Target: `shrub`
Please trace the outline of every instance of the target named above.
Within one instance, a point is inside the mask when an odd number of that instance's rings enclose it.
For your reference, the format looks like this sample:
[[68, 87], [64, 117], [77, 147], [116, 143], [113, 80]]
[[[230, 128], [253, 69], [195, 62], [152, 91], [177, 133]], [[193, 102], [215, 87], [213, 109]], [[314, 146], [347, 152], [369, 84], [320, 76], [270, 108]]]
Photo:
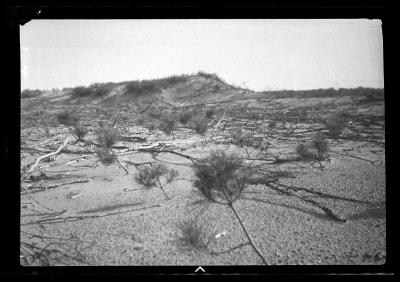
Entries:
[[194, 130], [199, 134], [202, 135], [207, 131], [208, 127], [208, 120], [200, 116], [195, 116], [191, 118], [191, 119], [188, 123], [188, 127]]
[[303, 143], [299, 144], [298, 144], [296, 148], [296, 152], [301, 160], [307, 161], [312, 160], [316, 157], [315, 156], [313, 153], [309, 152], [308, 146], [305, 144], [301, 144]]
[[173, 169], [169, 170], [167, 175], [166, 177], [167, 183], [169, 183], [173, 182], [176, 177], [179, 176], [179, 171], [175, 170], [176, 169]]
[[116, 159], [116, 155], [113, 153], [111, 149], [103, 148], [98, 148], [96, 151], [97, 156], [100, 162], [105, 165], [109, 165], [113, 163]]
[[43, 92], [40, 90], [34, 90], [26, 89], [21, 92], [21, 98], [23, 99], [36, 97], [42, 94]]
[[231, 203], [238, 199], [246, 185], [249, 175], [241, 170], [243, 160], [238, 158], [233, 154], [228, 155], [223, 151], [214, 151], [207, 157], [197, 162], [194, 166], [194, 171], [195, 175], [194, 186], [204, 197], [213, 202], [222, 203], [226, 200]]
[[105, 83], [101, 84], [97, 83], [93, 85], [90, 87], [91, 91], [91, 94], [95, 96], [104, 96], [111, 92], [115, 86], [115, 83], [109, 82], [110, 83]]
[[75, 124], [73, 128], [73, 131], [74, 135], [79, 139], [77, 140], [82, 140], [87, 134], [88, 133], [87, 129], [82, 126], [82, 124]]
[[162, 110], [160, 108], [153, 106], [149, 108], [148, 109], [148, 113], [149, 117], [156, 119], [158, 119], [162, 117]]
[[328, 141], [321, 135], [317, 135], [313, 138], [312, 143], [313, 147], [316, 149], [317, 153], [317, 160], [323, 160], [327, 157], [328, 149]]
[[79, 86], [80, 87], [76, 87], [71, 90], [71, 96], [74, 98], [81, 98], [86, 97], [92, 94], [92, 89], [87, 87]]
[[[325, 160], [328, 156], [328, 143], [326, 139], [321, 135], [317, 135], [315, 136], [314, 136], [310, 144], [299, 144], [296, 149], [296, 151], [300, 159], [305, 161], [316, 160], [320, 161]], [[315, 152], [309, 152], [311, 148]]]
[[139, 184], [143, 185], [147, 188], [151, 188], [156, 186], [156, 183], [160, 176], [167, 173], [168, 171], [166, 167], [160, 164], [159, 164], [152, 167], [146, 166], [143, 168], [139, 168], [137, 173], [135, 176], [135, 181]]
[[272, 120], [268, 123], [268, 127], [271, 128], [275, 128], [277, 124], [277, 121], [276, 120]]
[[179, 115], [179, 119], [180, 123], [184, 124], [188, 124], [187, 123], [196, 113], [193, 109], [190, 109], [186, 110]]
[[191, 218], [192, 219], [187, 219], [180, 222], [176, 225], [179, 232], [177, 233], [178, 239], [178, 243], [181, 247], [186, 248], [205, 249], [207, 246], [206, 238], [207, 234], [204, 227], [195, 219]]
[[216, 112], [216, 109], [214, 108], [211, 108], [207, 109], [205, 114], [206, 118], [211, 119]]
[[330, 119], [329, 118], [326, 122], [326, 127], [328, 130], [328, 135], [333, 138], [335, 138], [339, 137], [342, 133], [344, 129], [346, 124], [346, 120], [344, 116], [344, 114], [333, 115]]
[[96, 133], [97, 137], [97, 142], [102, 146], [106, 148], [108, 148], [115, 144], [119, 136], [118, 131], [114, 128], [108, 125], [107, 127], [107, 125], [98, 129]]
[[173, 134], [173, 132], [175, 128], [176, 117], [172, 114], [166, 114], [162, 116], [160, 121], [159, 124], [159, 129], [165, 133], [168, 134]]
[[138, 171], [135, 176], [135, 180], [137, 183], [142, 185], [146, 187], [147, 188], [151, 188], [155, 186], [156, 186], [157, 177], [156, 176], [151, 168], [146, 166], [146, 167], [138, 169]]
[[69, 126], [75, 125], [78, 123], [79, 119], [75, 110], [66, 110], [61, 112], [56, 115], [58, 123], [61, 124]]
[[154, 81], [148, 80], [144, 80], [140, 81], [132, 81], [127, 83], [126, 86], [127, 93], [137, 96], [141, 96], [145, 94], [157, 92], [160, 92], [160, 90], [156, 85]]

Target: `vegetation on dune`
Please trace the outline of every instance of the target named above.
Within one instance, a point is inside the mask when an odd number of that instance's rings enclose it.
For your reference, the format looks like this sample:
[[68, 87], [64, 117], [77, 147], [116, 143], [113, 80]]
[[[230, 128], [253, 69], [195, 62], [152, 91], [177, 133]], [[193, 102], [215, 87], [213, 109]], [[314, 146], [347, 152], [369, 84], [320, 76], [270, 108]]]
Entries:
[[346, 126], [347, 121], [345, 116], [347, 115], [344, 113], [338, 113], [340, 114], [335, 114], [328, 119], [325, 124], [325, 125], [328, 130], [328, 135], [333, 138], [338, 138], [342, 133]]
[[114, 128], [108, 125], [101, 127], [96, 131], [97, 139], [97, 141], [101, 146], [105, 148], [109, 148], [117, 142], [119, 135], [118, 131]]
[[196, 115], [191, 118], [187, 124], [188, 128], [195, 130], [195, 132], [201, 135], [202, 135], [207, 131], [208, 127], [208, 120], [204, 117], [200, 115]]
[[96, 154], [100, 162], [105, 165], [109, 165], [115, 162], [117, 158], [115, 154], [113, 153], [111, 149], [107, 148], [99, 148], [96, 150]]
[[24, 99], [36, 97], [41, 95], [42, 93], [43, 95], [43, 91], [39, 90], [35, 89], [37, 90], [26, 89], [21, 92], [21, 98]]
[[68, 109], [57, 113], [56, 117], [59, 124], [70, 126], [72, 126], [78, 123], [79, 121], [79, 117], [76, 110], [74, 109]]
[[[348, 106], [342, 107], [349, 112], [337, 111], [339, 103], [320, 103], [324, 107], [320, 111], [314, 100], [308, 107], [306, 102], [295, 108], [281, 106], [275, 101], [259, 99], [257, 106], [251, 107], [254, 103], [238, 103], [234, 106], [213, 102], [200, 106], [165, 106], [153, 97], [136, 99], [134, 103], [118, 104], [92, 104], [78, 107], [69, 109], [57, 113], [53, 121], [66, 126], [77, 140], [74, 144], [68, 138], [50, 158], [44, 155], [44, 160], [35, 161], [36, 166], [41, 161], [51, 162], [57, 153], [68, 153], [78, 148], [77, 153], [81, 154], [84, 146], [86, 153], [95, 155], [93, 167], [100, 163], [106, 165], [117, 164], [129, 174], [123, 164], [134, 165], [138, 172], [130, 178], [140, 185], [123, 191], [161, 189], [166, 199], [171, 199], [164, 190], [164, 186], [173, 189], [172, 181], [180, 180], [179, 186], [187, 185], [189, 176], [193, 188], [202, 197], [193, 204], [218, 204], [226, 207], [217, 211], [232, 213], [234, 224], [230, 226], [239, 228], [239, 233], [248, 241], [221, 253], [225, 253], [249, 244], [265, 265], [265, 257], [257, 248], [247, 228], [248, 221], [241, 218], [251, 215], [241, 203], [248, 200], [263, 202], [264, 198], [256, 198], [263, 189], [245, 191], [251, 185], [262, 185], [283, 195], [297, 198], [322, 210], [327, 216], [343, 222], [324, 202], [314, 198], [344, 199], [336, 195], [330, 195], [304, 187], [291, 186], [280, 180], [285, 177], [295, 177], [299, 168], [309, 169], [328, 164], [330, 156], [344, 155], [363, 160], [363, 155], [353, 156], [347, 151], [336, 151], [330, 147], [349, 140], [382, 144], [379, 133], [364, 140], [364, 133], [384, 129], [384, 115], [364, 111], [357, 117], [355, 109]], [[76, 87], [69, 90], [73, 97], [98, 97], [106, 95], [117, 86], [126, 85], [126, 95], [141, 96], [152, 93], [158, 93], [164, 88], [187, 82], [192, 76], [183, 75], [159, 79], [120, 83], [94, 84], [88, 87]], [[198, 217], [186, 216], [175, 225], [178, 245], [184, 248], [193, 248], [209, 254], [218, 254], [209, 250], [209, 232], [210, 213], [216, 210], [202, 210], [197, 214], [206, 217], [201, 224]], [[225, 149], [213, 151], [205, 157], [192, 157], [189, 152], [201, 154], [200, 150], [186, 150], [195, 147], [207, 150], [198, 138], [176, 142], [163, 142], [162, 146], [151, 141], [137, 146], [129, 146], [127, 142], [143, 142], [146, 138], [135, 136], [150, 133], [142, 128], [131, 126], [139, 124], [152, 130], [157, 128], [165, 133], [174, 135], [179, 121], [186, 130], [179, 131], [179, 138], [193, 137], [194, 132], [186, 129], [192, 129], [206, 139], [205, 135], [211, 122], [213, 129], [210, 133], [210, 146]], [[38, 121], [43, 126], [26, 132], [24, 136], [33, 136], [32, 140], [38, 140], [37, 135], [47, 131], [45, 114], [51, 112], [53, 104], [38, 109], [42, 99], [30, 99], [21, 103], [37, 107], [26, 112], [27, 122]], [[341, 90], [280, 92], [286, 94], [310, 97], [329, 95], [365, 95], [367, 101], [379, 101], [384, 91], [359, 89], [348, 91]], [[173, 154], [178, 158], [185, 158], [193, 163], [191, 172], [178, 179], [179, 172], [153, 160], [162, 161], [158, 154]], [[21, 248], [21, 260], [30, 259], [24, 264], [32, 266], [31, 257], [46, 265], [57, 263], [46, 250], [31, 245], [27, 250]], [[150, 162], [136, 163], [126, 159], [118, 159], [119, 155], [127, 155], [140, 152], [153, 156]], [[29, 178], [29, 170], [33, 167], [35, 171], [43, 167], [26, 165], [20, 169], [30, 182], [39, 180], [33, 175]], [[221, 83], [207, 83], [203, 90], [210, 94], [221, 88]], [[95, 131], [96, 142], [83, 140], [88, 134], [88, 130]], [[209, 79], [219, 79], [217, 75], [200, 72], [195, 75]], [[21, 190], [35, 189], [33, 184], [21, 184]], [[62, 216], [43, 220], [66, 221], [70, 218]], [[99, 125], [98, 130], [93, 130], [87, 120]], [[48, 179], [44, 172], [40, 172], [40, 182]], [[45, 148], [26, 148], [33, 151], [45, 152]], [[237, 150], [238, 155], [227, 153], [227, 148]], [[51, 136], [61, 136], [66, 130], [62, 129]], [[297, 144], [294, 151], [287, 150], [293, 143]], [[119, 140], [127, 141], [118, 146], [112, 146]], [[369, 123], [375, 125], [365, 129], [360, 127]], [[176, 163], [173, 159], [174, 165], [188, 166], [188, 163]], [[277, 122], [287, 125], [277, 129]], [[144, 208], [159, 206], [164, 203], [158, 203]], [[353, 99], [355, 106], [362, 99]], [[242, 209], [236, 210], [239, 199]], [[64, 150], [67, 144], [72, 146]], [[197, 82], [204, 80], [197, 77]], [[26, 142], [25, 146], [32, 146]], [[359, 200], [349, 199], [354, 202]]]
[[273, 99], [288, 98], [315, 98], [349, 96], [367, 96], [367, 101], [370, 100], [378, 101], [379, 100], [383, 101], [384, 97], [384, 89], [370, 88], [359, 87], [357, 88], [344, 88], [336, 89], [332, 88], [324, 89], [300, 90], [285, 90], [267, 91], [263, 92], [265, 98]]
[[209, 156], [197, 162], [193, 167], [195, 175], [194, 186], [204, 197], [213, 202], [226, 204], [228, 203], [232, 203], [238, 199], [246, 186], [246, 182], [249, 176], [248, 173], [243, 171], [243, 160], [234, 154], [227, 154], [223, 151], [212, 151]]
[[178, 231], [177, 236], [178, 240], [177, 241], [178, 245], [182, 248], [192, 248], [200, 250], [206, 249], [208, 240], [207, 239], [208, 235], [203, 225], [199, 223], [196, 218], [191, 218], [180, 221], [176, 225]]
[[160, 130], [169, 135], [170, 134], [172, 134], [174, 138], [174, 132], [176, 124], [176, 122], [177, 118], [175, 114], [171, 113], [166, 113], [161, 116], [159, 122], [159, 130]]

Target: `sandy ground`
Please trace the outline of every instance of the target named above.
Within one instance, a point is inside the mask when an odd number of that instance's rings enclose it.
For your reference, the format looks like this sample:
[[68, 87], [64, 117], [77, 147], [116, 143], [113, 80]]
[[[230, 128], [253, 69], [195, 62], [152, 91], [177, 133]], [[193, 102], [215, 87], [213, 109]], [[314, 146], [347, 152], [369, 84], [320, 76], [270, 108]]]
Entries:
[[[57, 211], [68, 210], [63, 216], [87, 216], [114, 212], [118, 214], [97, 218], [88, 218], [69, 222], [51, 223], [36, 225], [24, 225], [24, 223], [40, 218], [22, 204], [21, 224], [25, 232], [37, 234], [41, 232], [49, 237], [64, 237], [72, 234], [82, 240], [97, 242], [83, 253], [97, 265], [253, 265], [262, 263], [249, 245], [230, 252], [210, 255], [200, 251], [181, 248], [177, 243], [176, 224], [183, 219], [200, 213], [200, 219], [206, 228], [211, 239], [209, 249], [217, 253], [246, 242], [243, 232], [232, 212], [224, 206], [212, 204], [204, 208], [191, 205], [198, 197], [191, 186], [192, 172], [189, 161], [170, 154], [159, 154], [158, 161], [165, 161], [169, 168], [178, 169], [180, 174], [176, 181], [163, 185], [171, 200], [167, 200], [159, 188], [123, 191], [129, 189], [141, 188], [134, 180], [135, 167], [130, 166], [128, 175], [116, 165], [92, 167], [93, 159], [75, 164], [60, 166], [47, 170], [49, 175], [70, 170], [68, 174], [71, 178], [83, 177], [93, 179], [89, 182], [63, 186], [32, 194], [36, 200]], [[343, 223], [332, 220], [321, 210], [296, 198], [278, 194], [267, 187], [259, 185], [248, 187], [242, 198], [234, 204], [248, 230], [269, 264], [384, 264], [386, 223], [385, 216], [385, 165], [372, 165], [360, 160], [342, 158], [338, 159], [333, 158], [323, 171], [313, 170], [282, 182], [318, 191], [375, 203], [373, 206], [333, 199], [315, 198], [348, 221]], [[121, 157], [120, 161], [127, 160], [138, 162], [152, 161], [151, 155], [135, 153]], [[208, 151], [198, 147], [184, 152], [196, 157], [204, 156]], [[215, 239], [214, 234], [222, 232], [227, 234]], [[134, 209], [156, 205], [161, 205], [138, 211]], [[21, 203], [28, 201], [28, 196], [21, 196]], [[225, 145], [219, 146], [229, 150]], [[82, 193], [76, 197], [70, 197]]]
[[[87, 262], [70, 262], [70, 264], [115, 265], [258, 265], [263, 263], [249, 245], [226, 252], [226, 251], [248, 241], [232, 211], [225, 206], [214, 204], [203, 206], [193, 205], [199, 198], [192, 185], [193, 173], [190, 161], [179, 156], [166, 153], [153, 157], [149, 154], [133, 152], [119, 155], [119, 161], [128, 169], [129, 175], [116, 164], [93, 166], [96, 161], [95, 155], [89, 155], [87, 159], [75, 163], [59, 165], [45, 169], [46, 174], [57, 179], [48, 183], [80, 179], [91, 179], [87, 182], [65, 185], [39, 192], [21, 195], [21, 237], [29, 238], [27, 233], [45, 236], [48, 242], [79, 239], [82, 255], [87, 258]], [[366, 202], [370, 204], [329, 198], [313, 195], [312, 199], [324, 205], [347, 221], [343, 223], [333, 220], [320, 209], [295, 197], [281, 194], [264, 185], [254, 185], [247, 187], [242, 196], [234, 205], [258, 248], [270, 265], [315, 264], [329, 265], [384, 264], [386, 249], [386, 194], [384, 148], [361, 141], [328, 141], [332, 150], [361, 157], [365, 160], [334, 154], [330, 157], [330, 162], [324, 162], [324, 171], [301, 162], [297, 165], [281, 164], [280, 169], [293, 172], [296, 178], [282, 178], [279, 182], [316, 191]], [[178, 178], [169, 185], [162, 176], [161, 181], [165, 191], [171, 199], [167, 200], [159, 188], [145, 189], [135, 182], [134, 177], [137, 169], [126, 161], [139, 162], [157, 161], [180, 172]], [[199, 250], [184, 248], [179, 244], [176, 223], [197, 216], [207, 232], [211, 254]], [[239, 148], [216, 141], [213, 145], [201, 144], [202, 137], [180, 128], [176, 133], [177, 139], [173, 141], [177, 146], [184, 149], [178, 152], [195, 157], [205, 157], [213, 148], [237, 152]], [[333, 98], [321, 99], [283, 99], [267, 101], [268, 107], [277, 111], [297, 106], [332, 104]], [[271, 153], [291, 156], [301, 138], [280, 139], [272, 139]], [[334, 100], [341, 105], [356, 108], [356, 112], [382, 115], [382, 103], [364, 108], [354, 106], [347, 97]], [[71, 218], [64, 221], [49, 221], [38, 224], [28, 224], [45, 218], [51, 213], [62, 212], [59, 218]], [[53, 161], [60, 164], [79, 158], [79, 154], [61, 154]], [[172, 142], [171, 137], [157, 134], [147, 138], [148, 142]], [[65, 129], [61, 135], [51, 141], [56, 144], [54, 151], [64, 140], [68, 133]], [[206, 136], [220, 137], [222, 132], [210, 130]], [[22, 165], [32, 162], [35, 158], [23, 156]], [[277, 129], [275, 134], [283, 134], [287, 129]], [[132, 132], [140, 132], [138, 128], [132, 127]], [[31, 238], [32, 242], [39, 242], [38, 238]], [[116, 145], [125, 145], [121, 141]], [[36, 152], [36, 156], [44, 154]]]

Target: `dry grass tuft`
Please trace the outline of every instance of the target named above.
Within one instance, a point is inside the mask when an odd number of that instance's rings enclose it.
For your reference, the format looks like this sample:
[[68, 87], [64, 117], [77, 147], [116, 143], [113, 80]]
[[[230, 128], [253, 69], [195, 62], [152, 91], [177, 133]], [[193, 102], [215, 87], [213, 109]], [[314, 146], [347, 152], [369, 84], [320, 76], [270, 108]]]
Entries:
[[197, 162], [194, 166], [194, 171], [195, 175], [194, 186], [205, 198], [211, 201], [219, 203], [227, 204], [226, 200], [231, 203], [238, 199], [245, 188], [249, 177], [249, 173], [245, 173], [242, 169], [243, 160], [238, 158], [233, 154], [228, 155], [223, 151], [213, 151], [209, 156]]
[[110, 148], [111, 146], [115, 144], [119, 136], [119, 135], [118, 131], [114, 128], [110, 126], [104, 126], [100, 128], [99, 128], [96, 133], [97, 137], [97, 142], [102, 146], [106, 148]]
[[105, 165], [109, 165], [115, 162], [116, 158], [116, 156], [112, 151], [111, 149], [105, 148], [98, 148], [96, 152], [98, 158], [101, 163]]
[[207, 232], [206, 232], [204, 227], [195, 219], [191, 218], [192, 219], [187, 219], [180, 222], [176, 225], [178, 230], [177, 237], [178, 235], [178, 242], [179, 246], [183, 248], [206, 249], [207, 245], [206, 240], [207, 236]]

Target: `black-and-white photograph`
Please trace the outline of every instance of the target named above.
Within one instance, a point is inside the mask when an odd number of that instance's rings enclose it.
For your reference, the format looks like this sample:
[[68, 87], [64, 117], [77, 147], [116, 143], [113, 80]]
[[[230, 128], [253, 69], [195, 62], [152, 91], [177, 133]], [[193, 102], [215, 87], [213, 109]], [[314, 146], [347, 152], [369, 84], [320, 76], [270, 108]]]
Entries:
[[207, 266], [317, 265], [383, 265], [386, 261], [385, 113], [382, 21], [378, 19], [337, 19], [34, 19], [20, 26], [21, 90], [20, 141], [21, 187], [20, 196], [20, 265], [25, 266], [197, 266], [192, 272], [207, 272]]

